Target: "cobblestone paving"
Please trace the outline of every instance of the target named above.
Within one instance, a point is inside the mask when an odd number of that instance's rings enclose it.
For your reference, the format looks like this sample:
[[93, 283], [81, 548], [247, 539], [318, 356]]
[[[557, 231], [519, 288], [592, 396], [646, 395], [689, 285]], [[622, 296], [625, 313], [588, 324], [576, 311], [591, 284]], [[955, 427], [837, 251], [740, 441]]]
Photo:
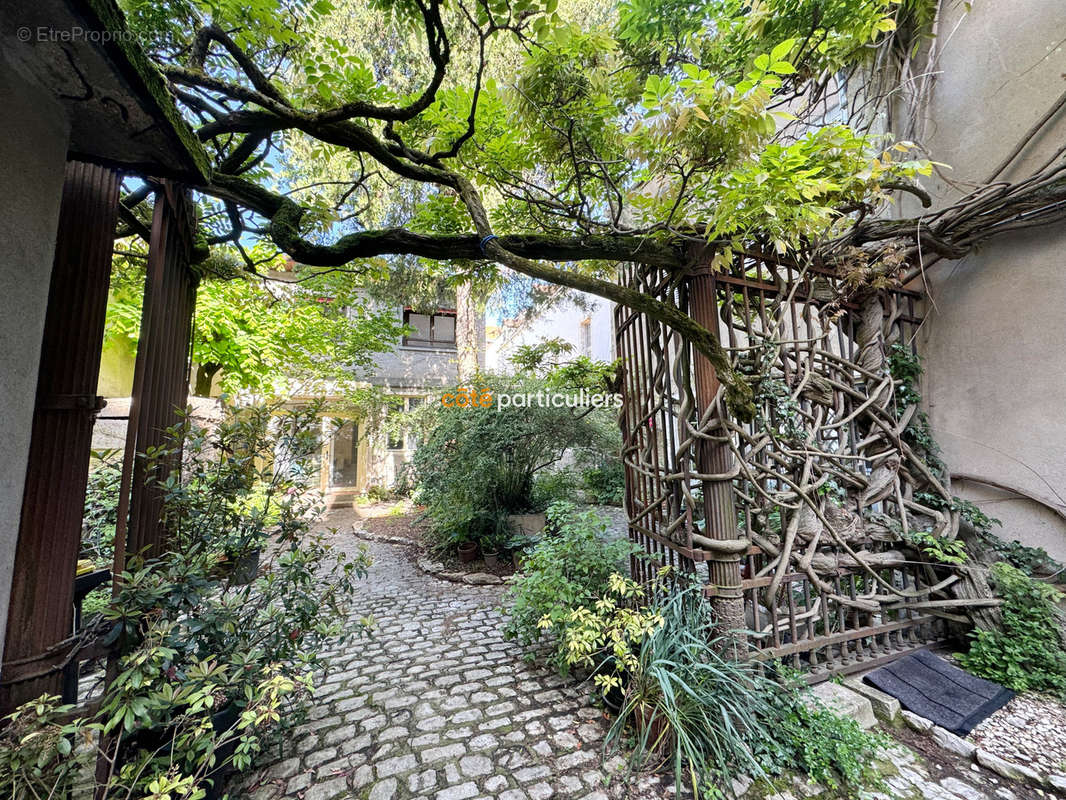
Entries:
[[[374, 563], [368, 580], [361, 583], [352, 621], [371, 613], [377, 622], [374, 637], [354, 640], [335, 660], [332, 672], [323, 682], [309, 721], [292, 731], [283, 758], [245, 780], [241, 796], [261, 800], [285, 797], [319, 800], [347, 797], [387, 800], [394, 798], [537, 800], [554, 797], [606, 798], [615, 794], [608, 785], [611, 769], [602, 766], [600, 749], [606, 728], [600, 712], [587, 704], [588, 691], [523, 662], [516, 646], [501, 639], [500, 587], [457, 586], [422, 574], [393, 545], [370, 543]], [[357, 541], [342, 528], [339, 536]]]
[[[498, 798], [504, 800], [655, 798], [672, 796], [673, 789], [654, 777], [625, 781], [620, 757], [603, 764], [602, 747], [607, 724], [598, 710], [588, 704], [588, 690], [522, 661], [520, 649], [502, 639], [501, 588], [455, 585], [420, 573], [395, 544], [369, 543], [374, 564], [354, 603], [352, 621], [371, 613], [377, 622], [374, 637], [353, 640], [335, 659], [333, 671], [322, 681], [309, 721], [289, 731], [282, 752], [270, 751], [272, 758], [232, 787], [232, 796], [244, 800], [337, 800], [341, 798], [377, 800]], [[989, 797], [967, 782], [937, 781], [909, 751], [886, 755], [901, 768], [889, 783], [893, 795], [871, 794], [870, 798], [922, 798], [979, 800]], [[796, 781], [789, 791], [751, 792], [747, 796], [770, 794], [782, 800], [817, 796], [822, 789]], [[339, 527], [338, 539], [348, 549], [359, 547], [344, 513], [334, 512], [328, 522]]]

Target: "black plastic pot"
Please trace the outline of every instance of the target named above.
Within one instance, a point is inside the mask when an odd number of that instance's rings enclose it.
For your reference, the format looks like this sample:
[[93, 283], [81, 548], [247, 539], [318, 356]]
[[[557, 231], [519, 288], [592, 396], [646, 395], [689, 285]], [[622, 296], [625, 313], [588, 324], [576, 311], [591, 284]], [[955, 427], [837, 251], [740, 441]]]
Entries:
[[[210, 781], [210, 786], [206, 786], [204, 800], [219, 800], [223, 795], [223, 789], [227, 779], [233, 771], [232, 767], [227, 763], [237, 747], [238, 741], [233, 739], [220, 746], [216, 751], [216, 758], [220, 765], [206, 776]], [[235, 727], [240, 715], [240, 709], [233, 703], [229, 703], [211, 716], [212, 727], [219, 736]]]
[[626, 689], [629, 681], [629, 673], [623, 670], [619, 671], [617, 667], [617, 659], [613, 656], [608, 656], [598, 665], [593, 674], [618, 675], [620, 679], [620, 684], [611, 687], [603, 696], [604, 705], [612, 715], [617, 716], [624, 705]]
[[258, 575], [261, 555], [261, 549], [257, 548], [243, 554], [234, 561], [230, 575], [229, 580], [232, 585], [246, 585], [252, 583]]

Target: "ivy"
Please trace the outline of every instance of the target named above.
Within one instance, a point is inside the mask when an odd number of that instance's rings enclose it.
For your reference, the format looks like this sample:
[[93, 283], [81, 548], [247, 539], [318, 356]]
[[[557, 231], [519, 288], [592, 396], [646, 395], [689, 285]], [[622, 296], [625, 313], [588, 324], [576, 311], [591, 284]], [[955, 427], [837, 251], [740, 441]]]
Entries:
[[979, 676], [993, 680], [1017, 691], [1050, 691], [1066, 699], [1066, 651], [1063, 647], [1061, 630], [1062, 620], [1058, 605], [1065, 597], [1053, 586], [1030, 577], [1008, 563], [996, 563], [991, 572], [996, 591], [1003, 599], [1001, 628], [997, 630], [975, 630], [970, 634], [971, 644], [968, 652], [959, 655], [960, 662], [965, 669]]

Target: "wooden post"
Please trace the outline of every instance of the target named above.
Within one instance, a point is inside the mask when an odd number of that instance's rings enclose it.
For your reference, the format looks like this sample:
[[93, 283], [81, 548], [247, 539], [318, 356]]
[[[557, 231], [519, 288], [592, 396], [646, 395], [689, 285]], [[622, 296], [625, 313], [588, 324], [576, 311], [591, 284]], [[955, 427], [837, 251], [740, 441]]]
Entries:
[[[739, 555], [720, 555], [709, 561], [710, 585], [714, 591], [712, 602], [718, 623], [723, 632], [739, 631], [746, 628]], [[704, 535], [711, 539], [728, 540], [738, 538], [732, 479], [703, 480], [703, 494], [705, 525]], [[697, 323], [713, 332], [719, 331], [717, 299], [714, 274], [709, 269], [700, 271], [690, 282], [690, 315]], [[720, 385], [715, 369], [705, 356], [693, 350], [697, 416], [701, 416], [715, 401]], [[697, 444], [697, 467], [701, 474], [728, 474], [733, 467], [733, 456], [728, 444], [701, 440]]]
[[74, 580], [79, 551], [94, 418], [102, 403], [96, 392], [103, 341], [120, 179], [116, 170], [85, 163], [67, 163], [43, 338], [36, 399], [11, 593], [0, 695], [0, 714], [45, 693], [60, 694], [62, 682], [62, 664], [73, 648], [55, 646], [72, 636]]
[[[125, 543], [125, 553], [131, 555], [158, 556], [165, 550], [165, 531], [162, 521], [163, 497], [151, 483], [177, 462], [173, 459], [152, 469], [141, 455], [149, 450], [168, 445], [166, 430], [176, 424], [187, 404], [193, 315], [198, 277], [190, 270], [195, 229], [192, 203], [187, 191], [170, 182], [164, 182], [156, 194], [140, 335], [134, 371], [134, 385], [127, 436], [127, 453], [133, 453], [129, 506], [129, 528]], [[130, 469], [128, 458], [124, 470]]]

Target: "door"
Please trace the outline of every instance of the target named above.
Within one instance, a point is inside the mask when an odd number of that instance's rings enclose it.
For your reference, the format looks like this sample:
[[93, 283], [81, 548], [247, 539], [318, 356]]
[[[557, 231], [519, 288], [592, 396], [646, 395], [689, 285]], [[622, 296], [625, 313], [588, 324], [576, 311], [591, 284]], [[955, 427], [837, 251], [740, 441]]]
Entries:
[[345, 421], [336, 428], [333, 435], [330, 450], [330, 488], [353, 488], [357, 486], [358, 472], [358, 447], [359, 443], [358, 426], [355, 422]]

